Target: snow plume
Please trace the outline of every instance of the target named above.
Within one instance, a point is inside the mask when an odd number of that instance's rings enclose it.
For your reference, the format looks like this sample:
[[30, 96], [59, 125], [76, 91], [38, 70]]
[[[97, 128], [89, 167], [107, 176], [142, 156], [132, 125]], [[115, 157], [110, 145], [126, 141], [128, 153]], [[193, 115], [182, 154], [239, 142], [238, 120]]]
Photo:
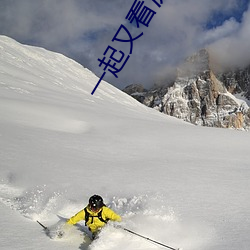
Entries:
[[52, 218], [48, 217], [52, 214], [57, 212], [59, 207], [61, 206], [60, 201], [61, 194], [53, 191], [51, 193], [45, 185], [40, 187], [36, 187], [29, 190], [23, 191], [20, 189], [7, 184], [0, 184], [0, 201], [12, 209], [18, 211], [22, 215], [27, 218], [35, 221], [36, 219], [47, 220]]
[[[205, 246], [214, 236], [214, 230], [201, 222], [187, 221], [174, 212], [173, 208], [166, 206], [166, 198], [162, 195], [144, 195], [129, 197], [106, 197], [107, 202], [106, 205], [120, 214], [123, 218], [122, 227], [145, 236], [160, 242], [166, 242], [170, 245], [175, 246], [182, 245], [186, 250], [197, 249]], [[66, 220], [77, 211], [83, 208], [83, 204], [65, 199], [65, 194], [52, 192], [46, 185], [23, 192], [19, 189], [15, 188], [8, 184], [0, 184], [0, 201], [7, 206], [29, 219], [34, 220], [45, 221], [49, 229], [48, 236], [56, 241], [58, 232], [63, 228]], [[121, 247], [124, 249], [142, 249], [140, 248], [149, 249], [158, 245], [144, 239], [124, 231], [123, 229], [117, 229], [113, 223], [109, 223], [101, 232], [98, 240], [89, 246], [91, 242], [83, 233], [88, 235], [89, 233], [83, 222], [80, 222], [81, 241], [79, 241], [79, 231], [75, 228], [69, 228], [63, 237], [63, 241], [78, 242], [83, 250], [88, 249], [115, 249]], [[58, 217], [54, 214], [64, 215]], [[126, 247], [123, 245], [126, 241]]]

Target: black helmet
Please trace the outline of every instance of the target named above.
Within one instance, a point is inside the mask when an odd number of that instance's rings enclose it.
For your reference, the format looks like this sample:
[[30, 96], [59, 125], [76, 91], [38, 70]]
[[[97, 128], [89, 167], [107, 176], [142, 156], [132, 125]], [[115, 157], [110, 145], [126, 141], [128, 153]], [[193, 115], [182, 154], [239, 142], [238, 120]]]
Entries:
[[94, 196], [91, 196], [89, 200], [89, 204], [90, 208], [94, 210], [98, 210], [104, 206], [103, 200], [101, 196], [97, 195], [92, 195]]

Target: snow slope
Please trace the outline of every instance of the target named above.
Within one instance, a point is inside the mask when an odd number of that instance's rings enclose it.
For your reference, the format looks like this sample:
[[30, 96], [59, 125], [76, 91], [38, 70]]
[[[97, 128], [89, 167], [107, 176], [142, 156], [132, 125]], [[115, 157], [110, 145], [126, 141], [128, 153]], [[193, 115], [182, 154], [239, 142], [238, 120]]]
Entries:
[[68, 230], [63, 239], [50, 239], [36, 222], [38, 220], [53, 228], [59, 220], [58, 215], [68, 218], [84, 207], [87, 203], [89, 196], [96, 193], [102, 195], [107, 205], [113, 209], [123, 217], [123, 226], [138, 233], [173, 247], [180, 247], [186, 250], [209, 250], [216, 249], [225, 250], [250, 250], [250, 200], [249, 132], [196, 127], [167, 116], [146, 107], [107, 83], [102, 82], [93, 96], [90, 94], [98, 79], [95, 75], [75, 62], [61, 55], [39, 48], [22, 45], [7, 37], [0, 36], [0, 197], [1, 224], [0, 249], [47, 249], [134, 250], [141, 249], [145, 250], [162, 249], [161, 247], [109, 225], [103, 230], [98, 240], [91, 244], [84, 234], [85, 229], [83, 223]]

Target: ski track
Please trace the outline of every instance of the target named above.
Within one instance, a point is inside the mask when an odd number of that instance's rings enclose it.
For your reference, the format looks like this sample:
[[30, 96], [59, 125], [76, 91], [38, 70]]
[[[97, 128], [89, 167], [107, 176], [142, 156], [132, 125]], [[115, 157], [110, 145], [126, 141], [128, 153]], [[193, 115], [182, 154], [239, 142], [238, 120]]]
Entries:
[[[83, 208], [81, 203], [73, 202], [65, 199], [63, 192], [51, 193], [46, 185], [28, 190], [23, 190], [13, 186], [9, 183], [0, 183], [0, 201], [9, 208], [18, 212], [22, 216], [35, 222], [38, 220], [45, 223], [50, 230], [51, 235], [48, 235], [56, 241], [61, 241], [72, 247], [78, 245], [81, 250], [95, 250], [99, 249], [106, 250], [118, 249], [125, 246], [118, 242], [124, 241], [128, 242], [126, 249], [143, 249], [145, 250], [162, 249], [162, 247], [156, 244], [126, 232], [124, 230], [115, 228], [112, 223], [104, 228], [100, 234], [98, 239], [91, 243], [87, 235], [87, 230], [82, 222], [71, 229], [67, 229], [63, 239], [56, 238], [57, 231], [65, 225], [65, 219], [60, 219], [55, 215], [60, 214], [67, 218], [74, 214], [78, 210]], [[176, 247], [176, 248], [186, 246], [184, 249], [191, 249], [195, 246], [197, 250], [197, 245], [204, 244], [204, 239], [197, 240], [197, 234], [199, 237], [199, 227], [195, 230], [190, 230], [190, 225], [187, 227], [179, 218], [172, 209], [164, 205], [164, 197], [160, 195], [141, 195], [127, 198], [119, 198], [113, 197], [107, 198], [107, 205], [119, 213], [123, 218], [122, 226], [138, 233], [144, 236], [151, 238], [164, 244]], [[189, 239], [187, 243], [185, 239]]]

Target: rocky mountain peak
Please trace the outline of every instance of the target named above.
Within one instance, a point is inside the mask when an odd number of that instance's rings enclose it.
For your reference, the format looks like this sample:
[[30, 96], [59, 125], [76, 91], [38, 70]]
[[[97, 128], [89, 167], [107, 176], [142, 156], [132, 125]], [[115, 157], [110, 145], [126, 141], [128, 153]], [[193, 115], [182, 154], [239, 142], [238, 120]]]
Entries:
[[210, 63], [209, 54], [207, 50], [206, 49], [202, 49], [193, 55], [189, 57], [178, 67], [177, 72], [177, 77], [193, 77], [197, 75], [201, 75], [206, 73], [206, 72], [210, 70]]
[[[148, 91], [140, 87], [142, 91], [130, 92], [129, 94], [144, 104], [168, 115], [174, 116], [197, 125], [216, 127], [243, 129], [248, 129], [250, 126], [250, 111], [249, 107], [245, 101], [237, 98], [232, 94], [241, 93], [248, 97], [250, 81], [250, 67], [246, 70], [226, 72], [222, 73], [213, 73], [209, 51], [204, 48], [193, 55], [189, 57], [178, 67], [175, 81], [169, 86], [154, 87]], [[130, 86], [130, 90], [133, 88]]]

